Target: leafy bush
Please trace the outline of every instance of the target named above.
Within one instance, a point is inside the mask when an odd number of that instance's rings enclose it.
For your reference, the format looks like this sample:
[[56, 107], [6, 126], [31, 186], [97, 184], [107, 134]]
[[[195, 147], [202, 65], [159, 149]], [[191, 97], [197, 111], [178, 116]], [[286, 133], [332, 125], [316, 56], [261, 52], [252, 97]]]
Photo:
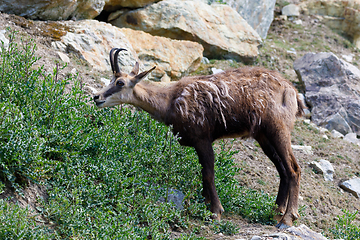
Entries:
[[330, 230], [334, 235], [335, 238], [339, 239], [352, 240], [356, 240], [360, 239], [360, 229], [359, 225], [354, 224], [354, 220], [356, 219], [358, 212], [358, 211], [353, 212], [355, 213], [350, 213], [349, 211], [345, 210], [343, 210], [344, 214], [342, 216], [338, 216], [337, 224], [335, 228]]
[[11, 205], [3, 200], [0, 200], [0, 239], [6, 240], [23, 239], [31, 239], [35, 240], [50, 239], [56, 236], [47, 229], [42, 226], [37, 226], [34, 218], [28, 216], [28, 209], [24, 209], [16, 205]]
[[[87, 104], [88, 97], [81, 89], [82, 84], [75, 76], [69, 75], [64, 79], [58, 79], [59, 66], [55, 68], [53, 73], [47, 75], [43, 68], [33, 69], [32, 66], [37, 60], [34, 54], [36, 45], [31, 41], [23, 41], [19, 47], [16, 43], [12, 32], [8, 49], [2, 47], [0, 63], [0, 112], [0, 179], [9, 183], [19, 191], [26, 179], [47, 185], [49, 199], [42, 203], [41, 215], [50, 221], [58, 238], [111, 239], [115, 238], [128, 239], [170, 239], [170, 230], [180, 228], [191, 232], [191, 221], [210, 221], [211, 213], [207, 210], [201, 195], [201, 170], [194, 149], [181, 147], [177, 142], [177, 138], [171, 134], [171, 129], [151, 119], [148, 114], [125, 107], [98, 110], [91, 104]], [[240, 214], [252, 221], [267, 223], [271, 219], [273, 199], [267, 195], [240, 187], [233, 176], [240, 170], [235, 167], [232, 157], [233, 152], [226, 150], [223, 142], [216, 158], [216, 185], [226, 212]], [[166, 199], [169, 188], [181, 190], [185, 195], [183, 210], [176, 209], [172, 203], [160, 203], [159, 199]], [[236, 227], [224, 224], [224, 231], [234, 233]], [[184, 235], [183, 239], [197, 237]], [[37, 229], [34, 224], [28, 228]]]

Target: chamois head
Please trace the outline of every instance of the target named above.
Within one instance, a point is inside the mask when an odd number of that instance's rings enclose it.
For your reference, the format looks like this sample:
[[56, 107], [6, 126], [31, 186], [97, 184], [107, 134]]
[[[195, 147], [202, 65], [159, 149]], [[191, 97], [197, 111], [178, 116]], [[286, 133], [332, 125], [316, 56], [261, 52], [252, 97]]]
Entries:
[[122, 48], [113, 48], [110, 52], [110, 62], [113, 74], [112, 80], [109, 85], [95, 94], [94, 99], [97, 107], [101, 108], [115, 106], [124, 103], [131, 103], [133, 96], [133, 89], [136, 84], [147, 76], [151, 71], [155, 69], [155, 66], [149, 70], [139, 73], [139, 64], [137, 61], [130, 74], [124, 73], [120, 71], [118, 63], [118, 55], [120, 51], [127, 50]]

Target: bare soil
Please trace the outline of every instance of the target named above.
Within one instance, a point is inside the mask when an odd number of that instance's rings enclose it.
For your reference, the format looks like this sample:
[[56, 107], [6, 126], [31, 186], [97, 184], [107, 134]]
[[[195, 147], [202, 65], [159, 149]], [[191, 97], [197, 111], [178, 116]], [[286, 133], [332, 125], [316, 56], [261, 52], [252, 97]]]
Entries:
[[[360, 147], [332, 137], [329, 132], [323, 133], [315, 126], [304, 123], [303, 119], [299, 119], [296, 123], [292, 136], [292, 145], [304, 145], [313, 147], [311, 154], [294, 149], [294, 153], [302, 169], [302, 173], [300, 197], [300, 210], [301, 218], [295, 223], [296, 225], [305, 224], [313, 230], [322, 233], [331, 238], [330, 230], [336, 223], [337, 215], [342, 215], [342, 209], [346, 209], [352, 212], [356, 210], [360, 211], [360, 200], [349, 193], [343, 191], [339, 186], [340, 182], [356, 176], [360, 178]], [[296, 85], [302, 90], [292, 66], [293, 61], [308, 52], [330, 51], [339, 56], [353, 54], [353, 64], [357, 65], [360, 58], [360, 51], [356, 50], [349, 40], [325, 26], [317, 17], [304, 15], [298, 18], [302, 20], [302, 25], [296, 24], [289, 20], [284, 20], [277, 15], [269, 31], [268, 36], [260, 50], [260, 54], [255, 64], [278, 70]], [[279, 176], [275, 168], [256, 142], [249, 140], [236, 140], [232, 146], [229, 140], [229, 146], [239, 151], [235, 156], [236, 162], [242, 170], [236, 178], [242, 185], [268, 193], [275, 196], [278, 190]], [[30, 21], [20, 17], [0, 13], [0, 23], [1, 29], [8, 27], [19, 32], [20, 36], [24, 39], [33, 38], [37, 45], [36, 55], [41, 57], [36, 67], [44, 66], [45, 71], [52, 71], [57, 62], [61, 62], [56, 52], [51, 47], [51, 42], [58, 39], [65, 31], [57, 22], [40, 22]], [[250, 239], [255, 235], [260, 236], [278, 231], [275, 227], [257, 224], [250, 224], [238, 216], [224, 214], [224, 219], [231, 221], [240, 228], [239, 233], [234, 236], [213, 235], [205, 226], [202, 230], [201, 235], [210, 239]], [[64, 75], [70, 72], [77, 72], [85, 87], [89, 85], [99, 89], [98, 79], [109, 74], [92, 70], [85, 62], [78, 59], [74, 56], [70, 56], [72, 61], [59, 74]], [[325, 181], [322, 175], [315, 173], [308, 163], [324, 159], [331, 162], [335, 170], [334, 181], [330, 182]], [[211, 61], [211, 64], [202, 65], [196, 74], [206, 74], [211, 72], [211, 67], [226, 69], [243, 65], [241, 63], [226, 61]], [[33, 193], [35, 186], [29, 186], [29, 194], [23, 203], [37, 207], [34, 204], [36, 197], [40, 193]], [[43, 194], [43, 189], [38, 190]], [[325, 134], [328, 139], [323, 138]], [[359, 216], [357, 220], [360, 225]]]

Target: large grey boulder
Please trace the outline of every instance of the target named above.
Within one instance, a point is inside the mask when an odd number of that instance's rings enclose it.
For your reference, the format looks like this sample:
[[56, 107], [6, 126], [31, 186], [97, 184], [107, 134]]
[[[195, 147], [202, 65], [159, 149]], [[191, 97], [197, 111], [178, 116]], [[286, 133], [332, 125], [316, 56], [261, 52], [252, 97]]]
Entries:
[[294, 62], [294, 68], [300, 80], [305, 86], [305, 94], [306, 100], [312, 109], [311, 113], [312, 121], [318, 125], [324, 126], [331, 131], [334, 129], [345, 135], [350, 132], [354, 132], [360, 136], [360, 70], [354, 66], [340, 59], [332, 53], [308, 53]]
[[199, 67], [202, 57], [203, 47], [199, 44], [194, 42], [174, 40], [168, 38], [153, 36], [147, 33], [135, 30], [123, 28], [118, 28], [110, 24], [93, 20], [82, 20], [80, 21], [67, 21], [62, 23], [70, 30], [60, 40], [52, 43], [54, 48], [62, 52], [74, 54], [85, 61], [96, 70], [103, 71], [110, 71], [109, 54], [110, 49], [114, 47], [125, 48], [129, 51], [120, 52], [119, 62], [123, 71], [130, 72], [136, 60], [141, 62], [140, 68], [143, 70], [150, 68], [156, 65], [157, 67], [151, 74], [149, 78], [153, 80], [167, 80], [179, 78], [195, 70]]
[[[227, 4], [236, 10], [263, 39], [265, 39], [268, 31], [273, 20], [274, 15], [274, 11], [276, 0], [222, 0]], [[211, 0], [211, 2], [216, 2], [215, 0]]]
[[123, 14], [118, 18], [110, 22], [117, 27], [125, 27], [144, 31], [153, 35], [162, 36], [174, 39], [183, 40], [188, 40], [201, 43], [204, 48], [204, 56], [211, 58], [229, 58], [237, 60], [250, 61], [254, 60], [258, 54], [258, 47], [261, 42], [261, 38], [237, 12], [229, 6], [221, 4], [217, 4], [209, 5], [203, 2], [193, 1], [186, 1], [164, 0], [140, 9], [133, 10]]
[[0, 11], [11, 14], [13, 14], [32, 19], [51, 20], [65, 20], [70, 18], [81, 19], [88, 19], [94, 18], [100, 14], [103, 9], [105, 5], [105, 0], [53, 0], [55, 1], [47, 0], [38, 1], [34, 0], [2, 0], [0, 3]]

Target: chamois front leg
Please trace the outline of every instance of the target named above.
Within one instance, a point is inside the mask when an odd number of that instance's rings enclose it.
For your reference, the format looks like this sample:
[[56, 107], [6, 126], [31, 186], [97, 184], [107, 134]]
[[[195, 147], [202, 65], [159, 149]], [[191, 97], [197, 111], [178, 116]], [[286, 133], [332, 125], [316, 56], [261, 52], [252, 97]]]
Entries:
[[215, 214], [214, 219], [219, 220], [221, 219], [221, 215], [224, 211], [215, 188], [214, 164], [214, 152], [212, 146], [211, 141], [198, 141], [195, 147], [195, 149], [198, 155], [200, 164], [202, 165], [202, 169], [203, 191], [203, 195], [207, 201], [205, 202], [210, 202], [210, 208], [211, 212]]

